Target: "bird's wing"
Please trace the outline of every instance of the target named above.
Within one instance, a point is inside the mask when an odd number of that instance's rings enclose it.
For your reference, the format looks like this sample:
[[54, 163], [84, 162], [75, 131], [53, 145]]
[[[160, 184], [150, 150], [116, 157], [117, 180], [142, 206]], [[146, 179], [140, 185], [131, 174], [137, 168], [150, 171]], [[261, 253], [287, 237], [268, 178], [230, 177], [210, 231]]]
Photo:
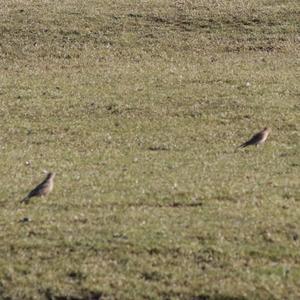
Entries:
[[44, 183], [43, 181], [42, 183], [41, 183], [38, 185], [31, 191], [30, 192], [28, 195], [29, 199], [31, 197], [37, 196], [43, 187]]
[[264, 133], [260, 132], [254, 135], [253, 136], [248, 142], [250, 144], [256, 144], [262, 139], [263, 135], [263, 134]]
[[262, 137], [262, 133], [260, 132], [256, 134], [251, 137], [251, 139], [250, 139], [244, 143], [239, 146], [240, 149], [240, 147], [242, 148], [246, 147], [250, 145], [254, 145], [258, 143]]

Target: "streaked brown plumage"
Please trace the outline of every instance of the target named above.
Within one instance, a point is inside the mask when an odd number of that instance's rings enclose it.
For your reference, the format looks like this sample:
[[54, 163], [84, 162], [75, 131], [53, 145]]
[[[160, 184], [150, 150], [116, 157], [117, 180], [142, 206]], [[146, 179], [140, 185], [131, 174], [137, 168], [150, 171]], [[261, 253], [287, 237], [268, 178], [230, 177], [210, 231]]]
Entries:
[[48, 173], [45, 179], [31, 191], [29, 192], [27, 196], [20, 201], [21, 203], [25, 202], [24, 203], [28, 204], [30, 199], [30, 198], [35, 197], [47, 196], [53, 189], [55, 173], [50, 173], [52, 172]]
[[238, 148], [244, 148], [251, 145], [258, 145], [263, 144], [266, 140], [271, 131], [271, 129], [267, 127], [266, 127], [261, 131], [252, 136], [252, 138], [247, 141], [239, 146]]

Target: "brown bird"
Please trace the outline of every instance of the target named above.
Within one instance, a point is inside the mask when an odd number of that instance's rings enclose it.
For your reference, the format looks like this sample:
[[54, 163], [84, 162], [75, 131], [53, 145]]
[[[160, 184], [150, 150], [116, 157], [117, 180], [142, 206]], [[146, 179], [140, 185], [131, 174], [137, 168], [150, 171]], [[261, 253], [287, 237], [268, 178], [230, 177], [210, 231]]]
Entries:
[[49, 172], [44, 180], [31, 191], [29, 192], [27, 196], [20, 201], [21, 203], [25, 202], [24, 203], [28, 204], [30, 199], [30, 198], [35, 197], [47, 196], [53, 189], [55, 173], [53, 173]]
[[266, 127], [261, 131], [252, 136], [250, 140], [247, 141], [239, 146], [237, 147], [240, 148], [244, 148], [251, 145], [256, 145], [256, 146], [264, 143], [266, 140], [271, 131], [271, 129], [267, 127]]

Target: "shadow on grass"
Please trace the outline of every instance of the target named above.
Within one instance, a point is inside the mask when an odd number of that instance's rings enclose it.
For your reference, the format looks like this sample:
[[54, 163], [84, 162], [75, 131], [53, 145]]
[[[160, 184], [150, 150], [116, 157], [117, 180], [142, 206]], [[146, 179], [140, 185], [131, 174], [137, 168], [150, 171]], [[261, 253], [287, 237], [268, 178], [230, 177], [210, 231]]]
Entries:
[[248, 300], [244, 297], [240, 296], [236, 296], [218, 295], [213, 295], [213, 296], [205, 294], [200, 294], [202, 295], [195, 296], [190, 299], [193, 300]]
[[82, 295], [59, 295], [55, 294], [49, 289], [47, 289], [44, 293], [46, 299], [49, 300], [101, 300], [103, 295], [101, 292], [96, 292], [92, 291], [82, 293]]

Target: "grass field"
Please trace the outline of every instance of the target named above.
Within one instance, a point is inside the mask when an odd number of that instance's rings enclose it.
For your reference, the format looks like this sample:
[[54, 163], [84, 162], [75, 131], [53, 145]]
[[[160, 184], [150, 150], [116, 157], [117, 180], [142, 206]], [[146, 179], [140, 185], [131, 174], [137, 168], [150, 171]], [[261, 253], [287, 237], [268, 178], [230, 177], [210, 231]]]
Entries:
[[[299, 150], [300, 104], [299, 74], [300, 66], [300, 8], [298, 0], [235, 0], [231, 1], [189, 0], [183, 1], [89, 0], [15, 1], [2, 1], [0, 13], [0, 165], [2, 173], [0, 195], [0, 299], [93, 300], [177, 299], [192, 300], [300, 299], [300, 154]], [[34, 198], [27, 206], [18, 203], [43, 177], [44, 169], [57, 172], [54, 191], [48, 198]], [[234, 152], [235, 148], [265, 126], [272, 127], [272, 132], [265, 145]]]

